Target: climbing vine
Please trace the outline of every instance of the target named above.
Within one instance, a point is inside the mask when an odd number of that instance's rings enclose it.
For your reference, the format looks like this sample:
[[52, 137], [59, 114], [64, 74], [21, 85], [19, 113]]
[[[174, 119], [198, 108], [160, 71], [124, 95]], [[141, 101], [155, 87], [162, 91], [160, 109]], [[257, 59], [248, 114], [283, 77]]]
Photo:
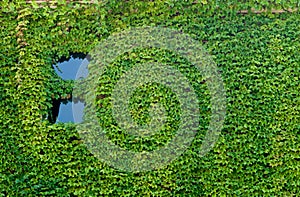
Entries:
[[[154, 1], [97, 1], [97, 3], [56, 1], [39, 3], [11, 2], [5, 0], [0, 3], [0, 35], [2, 44], [0, 46], [0, 138], [0, 192], [1, 196], [156, 196], [286, 196], [298, 196], [300, 192], [300, 142], [299, 133], [300, 105], [299, 84], [300, 62], [300, 18], [298, 10], [290, 13], [289, 9], [298, 9], [300, 2], [295, 0], [249, 1], [211, 1], [207, 0], [195, 1], [160, 0]], [[213, 57], [224, 80], [227, 98], [227, 115], [222, 133], [213, 149], [204, 157], [199, 157], [198, 152], [209, 121], [209, 97], [205, 82], [186, 60], [168, 51], [153, 49], [136, 51], [136, 55], [124, 54], [111, 65], [111, 70], [99, 82], [117, 83], [113, 73], [121, 74], [122, 68], [133, 66], [136, 62], [147, 62], [150, 55], [155, 60], [176, 65], [190, 79], [201, 101], [199, 108], [201, 112], [199, 133], [187, 151], [179, 158], [164, 168], [148, 172], [126, 173], [113, 168], [102, 162], [90, 153], [77, 133], [73, 123], [65, 123], [53, 124], [46, 119], [54, 99], [64, 98], [72, 94], [73, 82], [60, 79], [53, 70], [52, 65], [58, 62], [60, 58], [68, 58], [73, 53], [88, 53], [100, 42], [113, 33], [132, 27], [156, 26], [173, 28], [189, 34], [200, 43]], [[138, 139], [136, 144], [132, 145], [133, 139], [111, 127], [108, 134], [112, 141], [122, 147], [148, 151], [168, 141], [172, 136], [173, 130], [166, 129], [167, 134], [160, 134], [150, 139]], [[141, 115], [144, 120], [136, 120], [147, 122], [146, 108], [152, 100], [148, 93], [152, 87], [154, 96], [165, 95], [166, 90], [158, 86], [145, 86], [140, 90], [145, 99], [141, 101], [139, 97], [131, 98], [134, 119]], [[172, 103], [169, 98], [174, 98], [170, 93], [167, 98], [161, 98], [165, 105], [175, 106], [170, 111], [171, 116], [169, 127], [176, 128], [177, 109], [175, 96]], [[110, 92], [108, 91], [105, 98], [100, 97], [97, 101], [98, 106], [110, 107], [108, 103]], [[99, 108], [98, 113], [109, 117], [109, 109]], [[251, 14], [251, 8], [268, 10], [260, 14]], [[287, 11], [281, 14], [272, 14], [271, 9], [282, 9]], [[110, 127], [113, 123], [102, 118], [99, 123]], [[146, 107], [139, 111], [135, 102], [143, 102]], [[239, 14], [238, 10], [249, 10], [249, 14]]]

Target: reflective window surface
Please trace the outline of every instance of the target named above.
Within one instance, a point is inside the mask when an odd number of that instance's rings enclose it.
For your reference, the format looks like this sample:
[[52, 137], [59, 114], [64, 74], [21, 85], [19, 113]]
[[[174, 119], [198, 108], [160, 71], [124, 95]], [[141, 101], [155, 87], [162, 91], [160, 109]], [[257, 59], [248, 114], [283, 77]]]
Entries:
[[[89, 63], [88, 59], [86, 58], [84, 54], [77, 54], [75, 55], [71, 55], [71, 58], [67, 59], [62, 59], [55, 65], [53, 65], [53, 67], [58, 76], [59, 76], [64, 80], [75, 80], [76, 78], [77, 73], [82, 77], [86, 77], [88, 74], [88, 70], [87, 66]], [[73, 103], [72, 98], [69, 99], [53, 101], [52, 116], [55, 119], [51, 121], [56, 123], [60, 122], [64, 123], [71, 122], [75, 122], [74, 119], [73, 115], [76, 117], [76, 120], [82, 121], [83, 111], [84, 107], [84, 103], [80, 101]], [[73, 109], [74, 109], [74, 113], [73, 114]], [[74, 105], [74, 107], [71, 106]]]

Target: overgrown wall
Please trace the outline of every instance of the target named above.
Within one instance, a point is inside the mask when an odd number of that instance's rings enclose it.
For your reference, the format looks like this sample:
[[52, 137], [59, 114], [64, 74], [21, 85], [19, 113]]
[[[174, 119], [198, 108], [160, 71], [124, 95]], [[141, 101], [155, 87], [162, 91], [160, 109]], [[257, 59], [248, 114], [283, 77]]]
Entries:
[[[111, 1], [97, 4], [57, 3], [54, 8], [45, 2], [42, 7], [37, 4], [1, 2], [0, 29], [1, 39], [0, 74], [0, 195], [5, 196], [181, 196], [300, 196], [300, 99], [299, 91], [300, 55], [300, 19], [299, 12], [276, 14], [268, 13], [243, 15], [236, 12], [245, 9], [280, 9], [297, 8], [299, 1], [276, 1], [277, 4], [268, 1], [240, 3], [233, 1], [222, 3], [218, 1], [135, 1]], [[62, 57], [69, 56], [71, 52], [89, 53], [96, 45], [114, 32], [120, 32], [127, 27], [154, 26], [174, 28], [190, 35], [200, 43], [212, 56], [217, 65], [223, 80], [226, 92], [226, 117], [222, 131], [213, 149], [202, 158], [198, 154], [202, 140], [208, 126], [210, 106], [207, 87], [196, 72], [185, 67], [186, 76], [191, 79], [200, 101], [201, 121], [199, 132], [188, 150], [181, 156], [164, 168], [147, 172], [133, 173], [120, 171], [97, 159], [87, 148], [76, 131], [75, 124], [50, 124], [45, 118], [51, 107], [52, 98], [61, 98], [72, 91], [72, 82], [64, 82], [57, 78], [52, 68], [52, 64]], [[167, 51], [151, 49], [137, 52], [137, 57], [126, 53], [111, 66], [117, 72], [126, 65], [147, 62], [150, 55], [154, 60], [178, 65], [188, 65], [187, 61]], [[118, 145], [140, 150], [144, 141], [140, 140], [136, 145], [132, 145], [132, 139], [124, 137], [125, 133], [116, 133], [112, 127], [108, 136]], [[143, 150], [150, 150], [159, 143], [146, 142]], [[158, 138], [164, 142], [171, 136]], [[115, 78], [110, 78], [109, 83], [116, 83]]]

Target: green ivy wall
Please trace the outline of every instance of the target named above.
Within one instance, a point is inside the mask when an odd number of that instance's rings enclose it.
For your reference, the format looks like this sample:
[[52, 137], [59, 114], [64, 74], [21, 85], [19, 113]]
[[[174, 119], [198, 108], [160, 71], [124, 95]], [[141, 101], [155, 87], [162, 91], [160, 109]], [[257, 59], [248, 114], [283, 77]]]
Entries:
[[[300, 196], [300, 190], [300, 79], [300, 12], [277, 14], [270, 13], [241, 15], [236, 12], [242, 9], [280, 9], [297, 8], [300, 3], [294, 0], [286, 1], [211, 1], [206, 0], [198, 1], [139, 1], [132, 1], [110, 1], [105, 3], [91, 4], [67, 3], [58, 0], [55, 8], [48, 3], [34, 4], [1, 2], [0, 23], [0, 72], [0, 196], [7, 196]], [[148, 26], [164, 26], [181, 30], [200, 42], [213, 57], [218, 66], [224, 81], [227, 97], [227, 114], [222, 132], [214, 148], [203, 158], [198, 155], [203, 135], [199, 133], [190, 147], [182, 156], [164, 168], [150, 172], [130, 173], [119, 171], [101, 162], [88, 151], [72, 124], [51, 124], [44, 118], [51, 109], [51, 99], [63, 97], [72, 92], [73, 83], [61, 81], [55, 74], [51, 65], [61, 57], [69, 56], [71, 52], [87, 53], [102, 40], [114, 32], [119, 32], [129, 27]], [[157, 61], [168, 62], [184, 61], [170, 53], [155, 51], [140, 51], [138, 58], [131, 61], [147, 62], [142, 54], [151, 54]], [[208, 124], [208, 100], [205, 84], [198, 89], [205, 109], [201, 115], [203, 122], [199, 129], [204, 131]], [[195, 85], [200, 84], [197, 74], [187, 70]], [[125, 64], [121, 59], [114, 64], [113, 70]], [[122, 59], [133, 59], [126, 53]], [[111, 134], [111, 138], [118, 137]]]

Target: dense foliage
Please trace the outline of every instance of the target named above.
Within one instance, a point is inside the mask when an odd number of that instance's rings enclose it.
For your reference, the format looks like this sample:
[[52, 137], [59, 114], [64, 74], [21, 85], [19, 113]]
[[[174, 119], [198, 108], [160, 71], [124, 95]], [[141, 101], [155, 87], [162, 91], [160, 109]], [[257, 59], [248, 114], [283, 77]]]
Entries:
[[[51, 6], [49, 3], [35, 4], [1, 2], [0, 27], [1, 42], [0, 49], [0, 159], [0, 196], [136, 196], [241, 196], [300, 196], [300, 94], [299, 74], [300, 70], [300, 19], [299, 12], [279, 14], [265, 13], [259, 15], [251, 14], [245, 15], [237, 14], [237, 10], [250, 8], [263, 9], [282, 8], [286, 9], [298, 7], [299, 2], [294, 0], [284, 1], [230, 1], [162, 1], [111, 1], [104, 3], [92, 4], [66, 3], [59, 1]], [[61, 58], [76, 52], [87, 53], [102, 40], [114, 32], [119, 32], [129, 27], [147, 25], [175, 28], [191, 35], [194, 39], [198, 40], [213, 57], [223, 77], [227, 98], [227, 115], [222, 133], [213, 149], [204, 157], [199, 157], [198, 153], [202, 138], [208, 126], [210, 108], [208, 90], [200, 75], [191, 68], [186, 61], [171, 52], [157, 49], [135, 51], [135, 55], [125, 54], [111, 65], [111, 70], [100, 80], [105, 84], [114, 84], [125, 67], [129, 67], [138, 62], [145, 62], [149, 60], [149, 56], [158, 61], [173, 63], [190, 79], [199, 96], [201, 113], [199, 133], [186, 153], [166, 167], [158, 170], [138, 173], [130, 173], [119, 171], [101, 162], [89, 152], [76, 131], [74, 124], [52, 124], [45, 119], [51, 107], [52, 98], [64, 97], [72, 91], [72, 82], [64, 81], [57, 77], [51, 65]], [[121, 132], [114, 132], [112, 128], [108, 135], [114, 142], [122, 147], [137, 150], [150, 150], [168, 141], [176, 130], [176, 97], [159, 85], [145, 86], [140, 89], [138, 94], [146, 96], [143, 101], [137, 96], [131, 99], [133, 115], [141, 124], [148, 121], [146, 109], [153, 100], [152, 96], [170, 108], [170, 125], [171, 129], [150, 139], [141, 139], [133, 146], [131, 142], [133, 139]], [[107, 101], [111, 91], [106, 89], [105, 96], [98, 100], [99, 112], [109, 116], [109, 105]], [[138, 112], [136, 102], [144, 102], [145, 108]], [[111, 123], [101, 119], [101, 124], [110, 128]], [[150, 88], [154, 95], [147, 94]]]

